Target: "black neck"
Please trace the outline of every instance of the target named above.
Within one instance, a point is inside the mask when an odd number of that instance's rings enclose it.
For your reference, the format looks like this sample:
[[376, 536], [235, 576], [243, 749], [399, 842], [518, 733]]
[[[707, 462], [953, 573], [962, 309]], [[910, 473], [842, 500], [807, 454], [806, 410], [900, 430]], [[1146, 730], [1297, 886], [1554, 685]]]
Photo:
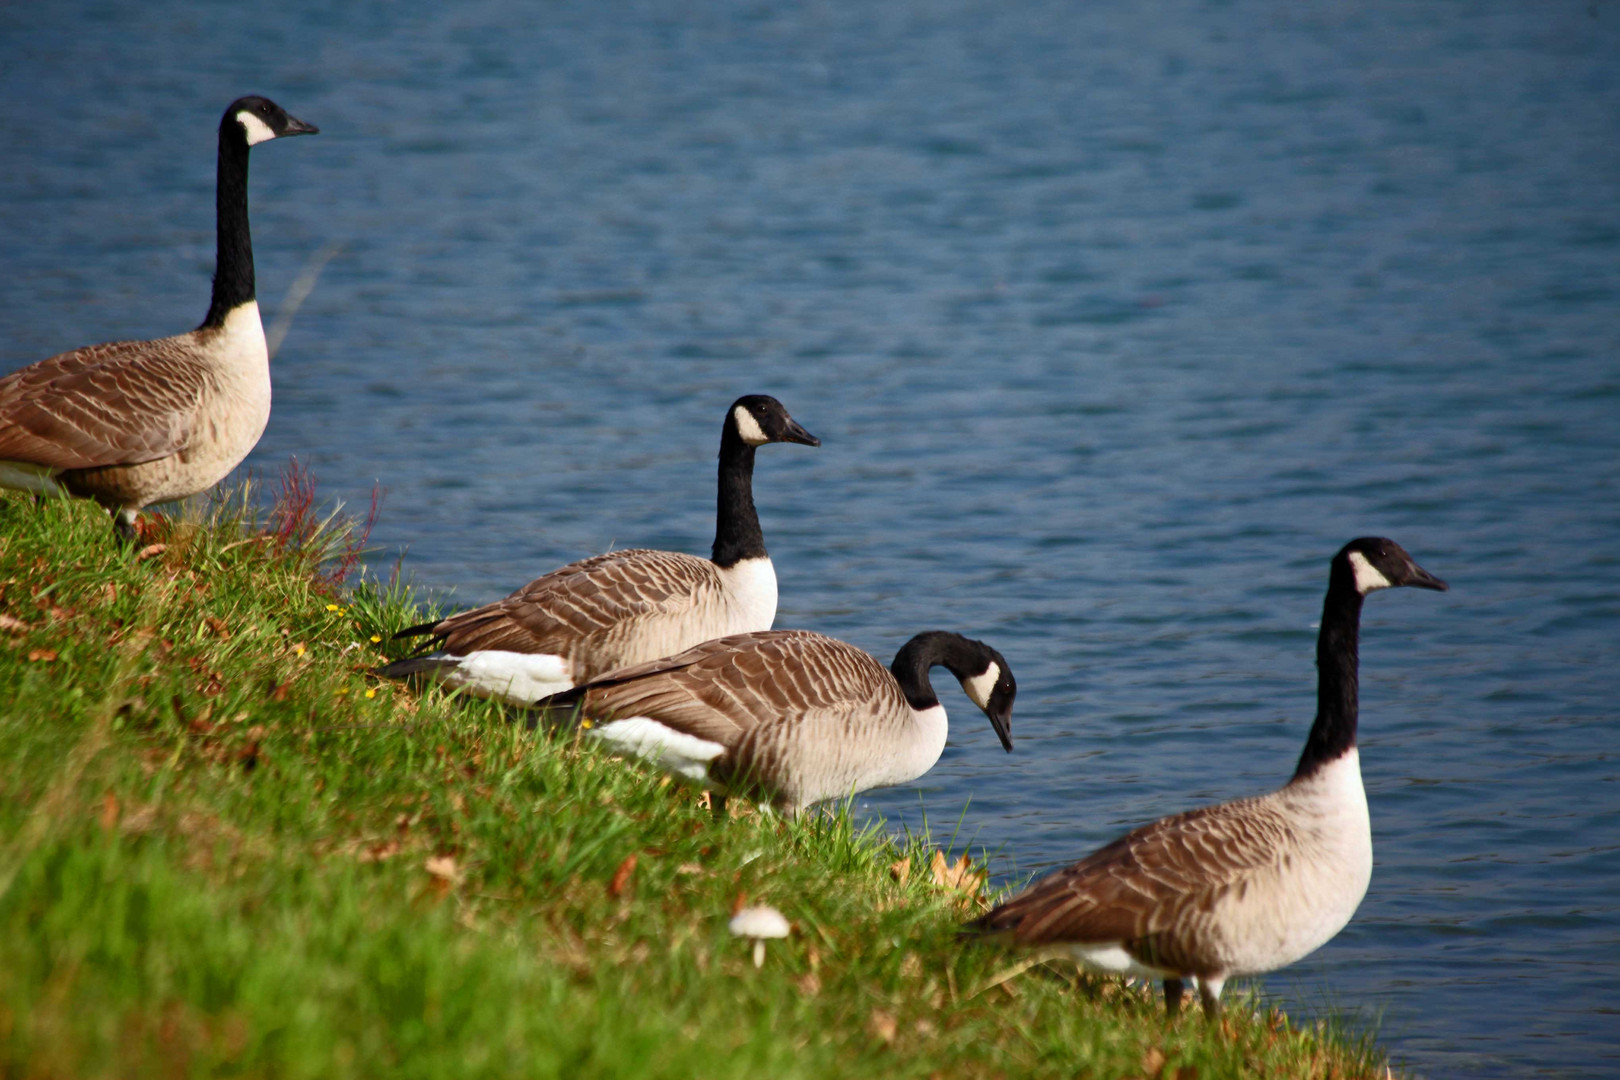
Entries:
[[220, 126], [216, 191], [216, 224], [217, 236], [216, 263], [211, 306], [202, 324], [204, 328], [222, 326], [230, 310], [255, 299], [255, 276], [249, 227], [247, 191], [249, 148], [239, 122], [232, 116], [226, 116]]
[[712, 561], [722, 567], [730, 567], [748, 559], [766, 557], [767, 553], [752, 495], [752, 481], [756, 448], [744, 442], [735, 430], [733, 421], [729, 416], [723, 432], [719, 458], [716, 532], [712, 550]]
[[1358, 716], [1358, 636], [1363, 597], [1355, 587], [1352, 571], [1347, 562], [1336, 560], [1333, 565], [1321, 622], [1317, 648], [1318, 679], [1318, 711], [1294, 775], [1295, 780], [1307, 777], [1321, 767], [1339, 758], [1355, 746]]
[[891, 664], [890, 669], [912, 709], [922, 710], [936, 706], [940, 703], [931, 685], [928, 672], [933, 666], [944, 665], [960, 679], [972, 676], [985, 668], [976, 655], [970, 656], [973, 647], [966, 639], [955, 633], [934, 631], [918, 634], [900, 648]]

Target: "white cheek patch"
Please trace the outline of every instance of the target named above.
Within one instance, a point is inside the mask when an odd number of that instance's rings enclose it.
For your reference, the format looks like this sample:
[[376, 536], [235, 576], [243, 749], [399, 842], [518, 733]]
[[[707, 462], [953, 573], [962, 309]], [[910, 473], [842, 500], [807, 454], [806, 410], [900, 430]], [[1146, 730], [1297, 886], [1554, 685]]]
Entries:
[[253, 113], [243, 110], [236, 113], [236, 118], [242, 125], [245, 130], [247, 145], [252, 146], [276, 138], [276, 134], [266, 123]]
[[989, 701], [1000, 675], [1000, 669], [998, 664], [991, 662], [985, 673], [962, 680], [964, 690], [973, 702], [982, 710], [987, 709]]
[[1392, 583], [1383, 573], [1373, 566], [1367, 558], [1359, 552], [1353, 551], [1347, 556], [1353, 571], [1355, 586], [1358, 592], [1364, 595], [1374, 590], [1392, 587]]
[[748, 445], [757, 446], [765, 444], [770, 441], [763, 431], [755, 417], [744, 407], [740, 405], [734, 408], [733, 415], [734, 422], [741, 438]]

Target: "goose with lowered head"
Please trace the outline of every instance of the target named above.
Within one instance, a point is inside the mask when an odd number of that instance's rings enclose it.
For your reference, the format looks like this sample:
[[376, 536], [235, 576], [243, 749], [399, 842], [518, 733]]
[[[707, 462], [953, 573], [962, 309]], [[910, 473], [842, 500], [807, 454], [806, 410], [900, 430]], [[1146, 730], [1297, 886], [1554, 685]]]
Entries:
[[794, 816], [816, 802], [915, 779], [934, 767], [946, 743], [948, 717], [928, 678], [931, 667], [944, 666], [987, 717], [1006, 751], [1012, 752], [1010, 725], [1017, 684], [1004, 656], [988, 645], [949, 631], [918, 633], [900, 649], [887, 669], [863, 649], [805, 630], [779, 630], [731, 636], [709, 641], [670, 657], [614, 672], [540, 703], [540, 713], [554, 719], [578, 717], [588, 733], [625, 753], [640, 756], [671, 772], [709, 787], [719, 798], [741, 794]]

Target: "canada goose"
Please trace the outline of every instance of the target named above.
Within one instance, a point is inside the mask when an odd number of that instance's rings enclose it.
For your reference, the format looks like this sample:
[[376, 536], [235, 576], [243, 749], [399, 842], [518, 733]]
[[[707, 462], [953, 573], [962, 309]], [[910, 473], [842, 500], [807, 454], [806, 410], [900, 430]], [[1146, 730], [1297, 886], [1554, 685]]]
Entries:
[[576, 708], [589, 733], [623, 751], [647, 758], [670, 772], [707, 785], [720, 794], [753, 796], [792, 816], [818, 801], [913, 780], [934, 767], [947, 737], [947, 716], [929, 681], [929, 668], [940, 664], [955, 674], [969, 698], [985, 712], [1007, 752], [1011, 752], [1010, 718], [1017, 687], [1007, 661], [992, 647], [952, 632], [918, 633], [899, 650], [888, 670], [866, 652], [842, 641], [800, 629], [735, 635], [705, 642], [674, 656], [614, 672], [539, 703], [539, 710], [552, 716]]
[[549, 572], [502, 600], [399, 632], [396, 637], [431, 635], [436, 651], [386, 665], [377, 673], [391, 679], [420, 675], [523, 706], [614, 669], [670, 655], [714, 637], [770, 628], [777, 608], [777, 584], [751, 495], [755, 448], [764, 444], [787, 442], [819, 447], [819, 440], [794, 421], [775, 397], [748, 394], [727, 410], [720, 443], [716, 529], [711, 560], [678, 552], [631, 549], [597, 555]]
[[1319, 709], [1292, 779], [1278, 791], [1166, 817], [1122, 837], [1068, 868], [1054, 873], [969, 925], [971, 929], [996, 932], [1016, 945], [1063, 952], [1096, 971], [1163, 978], [1168, 1013], [1179, 1011], [1185, 980], [1195, 978], [1206, 1016], [1218, 1018], [1220, 990], [1229, 977], [1264, 973], [1294, 963], [1327, 942], [1348, 922], [1366, 891], [1373, 866], [1369, 820], [1356, 749], [1359, 620], [1364, 595], [1378, 589], [1405, 585], [1445, 591], [1447, 585], [1418, 566], [1399, 545], [1388, 539], [1362, 538], [1351, 541], [1333, 558], [1317, 647]]
[[249, 147], [271, 139], [318, 132], [264, 97], [247, 96], [230, 103], [219, 126], [216, 199], [217, 258], [210, 309], [198, 329], [174, 337], [93, 345], [51, 357], [0, 378], [0, 487], [92, 498], [109, 510], [119, 537], [132, 540], [137, 512], [148, 505], [198, 494], [224, 478], [257, 443], [269, 418], [271, 395], [267, 349], [256, 300], [247, 197]]

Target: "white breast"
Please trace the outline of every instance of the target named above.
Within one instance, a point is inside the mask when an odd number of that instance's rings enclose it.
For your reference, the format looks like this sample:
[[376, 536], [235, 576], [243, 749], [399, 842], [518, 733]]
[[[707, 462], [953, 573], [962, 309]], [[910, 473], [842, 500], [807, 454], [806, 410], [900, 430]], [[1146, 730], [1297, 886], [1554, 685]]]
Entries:
[[771, 629], [775, 617], [778, 600], [777, 580], [771, 560], [767, 557], [742, 560], [731, 567], [717, 568], [721, 577], [727, 628], [713, 636], [756, 632]]
[[1229, 895], [1216, 909], [1215, 922], [1236, 931], [1227, 935], [1230, 973], [1239, 975], [1266, 972], [1294, 963], [1329, 941], [1350, 920], [1364, 896], [1373, 870], [1370, 821], [1355, 748], [1300, 783], [1289, 785], [1273, 795], [1295, 824], [1298, 843], [1288, 854], [1288, 863], [1269, 881], [1257, 881], [1244, 897]]

